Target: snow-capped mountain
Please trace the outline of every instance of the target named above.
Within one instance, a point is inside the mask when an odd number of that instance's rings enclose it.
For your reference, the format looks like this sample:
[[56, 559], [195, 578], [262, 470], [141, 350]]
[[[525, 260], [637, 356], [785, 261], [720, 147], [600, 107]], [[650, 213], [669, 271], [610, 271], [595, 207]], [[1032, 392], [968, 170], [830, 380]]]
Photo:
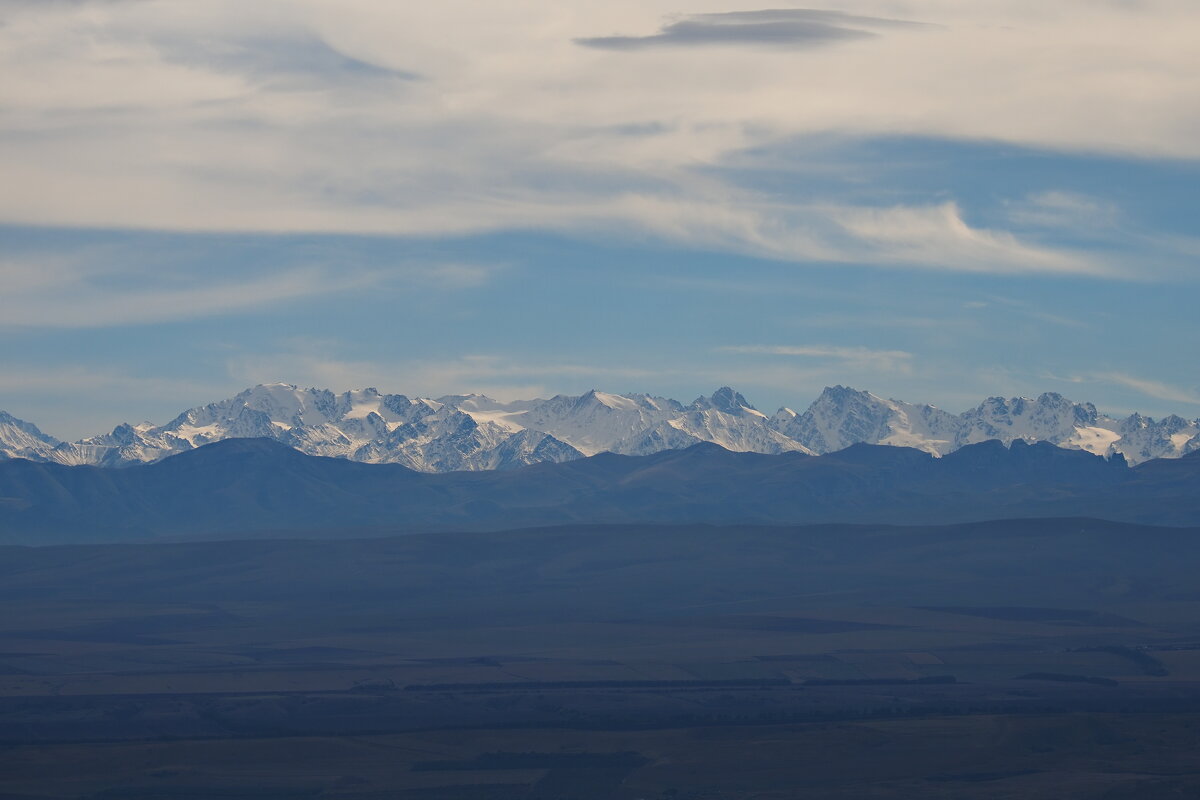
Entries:
[[1157, 422], [1137, 414], [1121, 420], [1100, 414], [1091, 403], [1075, 403], [1056, 393], [1044, 393], [1035, 399], [991, 397], [958, 416], [929, 405], [917, 405], [886, 399], [865, 391], [840, 386], [827, 388], [803, 415], [782, 408], [770, 421], [775, 429], [802, 442], [819, 454], [834, 451], [858, 442], [910, 446], [942, 456], [968, 444], [995, 439], [1007, 444], [1019, 439], [1029, 442], [1045, 441], [1069, 449], [1080, 449], [1106, 457], [1119, 452], [1131, 465], [1154, 458], [1177, 458], [1200, 448], [1200, 421], [1189, 421], [1174, 415]]
[[118, 465], [149, 462], [228, 438], [272, 438], [308, 454], [375, 463], [396, 463], [427, 472], [503, 469], [546, 461], [559, 462], [607, 451], [636, 455], [686, 447], [699, 442], [713, 442], [732, 450], [774, 453], [807, 450], [804, 446], [765, 426], [766, 416], [752, 408], [741, 395], [728, 388], [684, 406], [677, 401], [640, 395], [618, 395], [592, 391], [581, 396], [503, 403], [478, 395], [410, 399], [403, 395], [383, 394], [372, 388], [335, 394], [327, 390], [274, 384], [252, 387], [229, 399], [188, 410], [163, 426], [121, 424], [110, 433], [36, 450], [13, 446], [11, 455], [70, 464]]
[[1173, 415], [1157, 421], [1135, 414], [1123, 419], [1100, 414], [1091, 403], [1075, 403], [1056, 393], [1044, 393], [1035, 399], [1023, 398], [989, 398], [976, 408], [963, 415], [964, 428], [958, 439], [959, 446], [988, 439], [998, 439], [1007, 442], [1020, 438], [1029, 441], [1047, 441], [1064, 448], [1085, 450], [1100, 455], [1121, 454], [1131, 465], [1155, 458], [1177, 458], [1200, 448], [1200, 420], [1189, 421]]
[[584, 394], [503, 403], [481, 395], [454, 395], [433, 399], [381, 393], [373, 388], [343, 392], [272, 384], [251, 387], [232, 398], [187, 410], [165, 425], [121, 424], [110, 433], [66, 444], [41, 432], [37, 427], [0, 412], [0, 457], [110, 466], [149, 462], [224, 439], [268, 437], [308, 454], [375, 463], [397, 463], [425, 472], [507, 469], [539, 462], [561, 462], [606, 451], [629, 455], [646, 455], [709, 441], [732, 451], [824, 454], [861, 442], [912, 447], [942, 456], [967, 444], [993, 439], [1039, 441], [1107, 456], [1120, 453], [1132, 464], [1155, 458], [1178, 457], [1200, 449], [1200, 422], [1173, 416], [1158, 421], [1135, 414], [1122, 420], [1100, 414], [1091, 403], [1078, 404], [1051, 392], [1035, 398], [989, 398], [972, 410], [957, 415], [926, 404], [912, 404], [841, 386], [827, 388], [802, 414], [783, 407], [769, 418], [728, 386], [688, 404], [644, 394], [612, 394], [593, 390]]
[[835, 452], [857, 443], [883, 444], [912, 447], [942, 455], [958, 447], [957, 438], [961, 425], [958, 416], [929, 405], [916, 405], [894, 400], [887, 400], [868, 392], [838, 386], [826, 388], [802, 415], [787, 408], [780, 409], [770, 420], [771, 427], [787, 436], [803, 443], [817, 453]]
[[151, 461], [228, 438], [272, 438], [307, 454], [375, 463], [398, 463], [416, 470], [432, 472], [481, 469], [504, 469], [542, 461], [562, 461], [580, 457], [580, 452], [553, 437], [486, 420], [477, 421], [469, 414], [439, 401], [380, 393], [372, 388], [335, 394], [324, 389], [304, 389], [282, 383], [252, 387], [229, 399], [188, 410], [165, 425], [120, 425], [110, 434], [85, 439], [54, 452], [53, 461], [110, 465]]
[[1179, 457], [1200, 450], [1200, 420], [1187, 420], [1173, 414], [1157, 422], [1136, 413], [1122, 420], [1116, 421], [1115, 431], [1121, 437], [1112, 447], [1123, 454], [1131, 464], [1160, 457]]
[[33, 424], [12, 416], [0, 410], [0, 458], [25, 458], [33, 460], [47, 460], [51, 452], [60, 442], [55, 438], [44, 433]]
[[527, 408], [525, 403], [512, 404], [513, 410], [504, 417], [509, 423], [550, 433], [587, 455], [605, 451], [628, 455], [646, 455], [664, 450], [685, 448], [700, 442], [713, 442], [730, 450], [775, 453], [797, 451], [810, 453], [807, 447], [766, 427], [767, 416], [751, 407], [742, 395], [724, 386], [710, 397], [701, 397], [686, 406], [675, 400], [639, 394], [615, 395], [593, 390], [579, 397], [557, 396], [547, 401], [536, 401]]

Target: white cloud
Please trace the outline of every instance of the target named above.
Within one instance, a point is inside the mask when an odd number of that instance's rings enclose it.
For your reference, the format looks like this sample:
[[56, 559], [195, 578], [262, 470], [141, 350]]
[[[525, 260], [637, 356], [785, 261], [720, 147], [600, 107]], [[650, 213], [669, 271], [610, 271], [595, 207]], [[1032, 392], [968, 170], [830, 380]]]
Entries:
[[1097, 260], [1063, 250], [1032, 245], [1007, 232], [972, 227], [966, 223], [957, 204], [949, 202], [934, 206], [900, 206], [877, 209], [844, 209], [834, 213], [834, 217], [845, 229], [871, 248], [868, 258], [877, 262], [897, 262], [915, 266], [974, 272], [1029, 273], [1066, 273], [1117, 276], [1117, 271]]
[[[1200, 54], [1194, 44], [1200, 7], [1182, 0], [1124, 3], [914, 0], [859, 0], [822, 19], [887, 18], [936, 23], [936, 27], [876, 27], [870, 36], [834, 37], [819, 47], [689, 46], [617, 51], [580, 46], [576, 38], [654, 35], [679, 8], [662, 0], [615, 0], [601, 8], [575, 0], [482, 4], [460, 0], [421, 4], [353, 0], [332, 4], [310, 0], [184, 3], [146, 0], [134, 3], [29, 3], [8, 6], [0, 37], [0, 138], [6, 191], [0, 194], [0, 220], [11, 223], [219, 231], [304, 231], [439, 234], [518, 228], [637, 230], [676, 240], [794, 260], [860, 261], [978, 271], [1107, 273], [1111, 269], [1000, 231], [971, 228], [953, 204], [882, 209], [778, 207], [699, 170], [722, 163], [740, 151], [813, 134], [926, 135], [1054, 148], [1182, 158], [1200, 158]], [[758, 11], [761, 2], [696, 0], [688, 14]]]
[[[293, 268], [250, 279], [190, 280], [183, 285], [169, 285], [106, 286], [79, 272], [65, 271], [40, 281], [25, 277], [23, 289], [9, 290], [0, 296], [0, 326], [16, 326], [62, 328], [83, 328], [167, 322], [244, 311], [298, 299], [328, 294], [363, 286], [363, 277], [336, 276], [318, 268]], [[36, 270], [36, 265], [22, 265], [17, 269], [10, 263], [2, 265], [5, 275], [27, 276]]]

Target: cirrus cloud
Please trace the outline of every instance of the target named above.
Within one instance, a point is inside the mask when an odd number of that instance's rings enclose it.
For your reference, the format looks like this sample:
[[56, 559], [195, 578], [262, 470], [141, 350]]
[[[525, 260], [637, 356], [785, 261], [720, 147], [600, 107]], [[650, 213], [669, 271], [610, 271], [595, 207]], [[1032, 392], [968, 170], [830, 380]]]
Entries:
[[872, 349], [864, 347], [856, 347], [821, 345], [742, 345], [719, 347], [717, 352], [739, 354], [752, 354], [833, 360], [853, 369], [868, 369], [889, 372], [910, 373], [912, 369], [913, 354], [905, 351]]

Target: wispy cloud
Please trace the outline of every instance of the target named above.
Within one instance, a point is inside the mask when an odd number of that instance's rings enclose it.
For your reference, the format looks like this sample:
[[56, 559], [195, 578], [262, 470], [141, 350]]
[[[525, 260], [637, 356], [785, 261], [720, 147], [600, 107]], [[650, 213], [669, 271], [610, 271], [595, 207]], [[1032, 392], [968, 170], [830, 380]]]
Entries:
[[1048, 190], [1031, 195], [1011, 205], [1009, 219], [1016, 224], [1073, 233], [1085, 233], [1110, 232], [1121, 216], [1120, 208], [1112, 201], [1075, 192], [1060, 190]]
[[146, 395], [153, 398], [189, 395], [203, 396], [213, 391], [216, 384], [171, 378], [138, 376], [122, 370], [106, 369], [75, 364], [48, 367], [12, 366], [0, 372], [0, 392], [7, 394], [29, 394], [41, 397], [49, 397], [62, 392], [79, 393], [118, 390], [125, 399], [138, 395]]
[[248, 39], [237, 39], [226, 36], [196, 39], [182, 38], [170, 43], [165, 51], [166, 57], [179, 63], [243, 76], [252, 82], [269, 84], [274, 90], [295, 90], [331, 87], [350, 89], [366, 81], [377, 80], [409, 81], [419, 79], [417, 73], [369, 62], [340, 52], [326, 41], [301, 33], [291, 36], [260, 36]]
[[371, 277], [335, 275], [321, 268], [307, 267], [287, 269], [250, 279], [220, 279], [206, 282], [201, 275], [180, 285], [161, 281], [156, 285], [122, 285], [120, 281], [99, 282], [80, 272], [64, 271], [43, 281], [27, 277], [37, 266], [9, 262], [0, 266], [6, 276], [15, 275], [26, 288], [7, 291], [0, 297], [0, 325], [51, 328], [84, 328], [169, 322], [259, 309], [294, 300], [362, 288], [371, 282]]
[[905, 351], [897, 350], [877, 350], [864, 347], [854, 347], [819, 345], [742, 345], [718, 347], [718, 352], [740, 354], [753, 354], [834, 360], [854, 369], [870, 369], [889, 372], [909, 373], [912, 369], [913, 354]]
[[468, 289], [481, 287], [489, 283], [503, 267], [496, 265], [489, 265], [474, 263], [448, 262], [450, 263], [436, 263], [414, 270], [417, 280], [431, 286], [449, 289]]
[[1200, 392], [1183, 387], [1158, 381], [1145, 379], [1119, 372], [1108, 372], [1106, 373], [1096, 373], [1088, 376], [1093, 380], [1117, 384], [1134, 390], [1148, 397], [1166, 401], [1196, 405], [1200, 405]]
[[[1124, 372], [1116, 371], [1087, 372], [1063, 374], [1047, 371], [1039, 375], [1039, 379], [1079, 385], [1103, 385], [1124, 387], [1143, 397], [1174, 403], [1193, 405], [1200, 405], [1200, 391], [1173, 383], [1144, 378]], [[1121, 413], [1131, 413], [1136, 407], [1125, 407]], [[1166, 413], [1172, 413], [1169, 409]]]
[[1121, 273], [1098, 259], [1065, 249], [1033, 245], [1007, 231], [973, 227], [966, 222], [957, 203], [949, 202], [933, 206], [899, 206], [876, 209], [849, 208], [834, 212], [834, 219], [855, 237], [871, 246], [873, 260], [899, 262], [914, 266], [976, 272], [1025, 273], [1059, 273], [1111, 277], [1116, 277]]
[[666, 195], [628, 195], [608, 207], [614, 224], [639, 226], [677, 242], [786, 261], [858, 264], [895, 268], [1015, 275], [1061, 274], [1113, 279], [1133, 277], [1133, 273], [1113, 264], [1100, 254], [1032, 242], [1010, 231], [970, 226], [956, 202], [927, 206], [856, 207], [770, 201], [740, 189], [729, 201], [701, 195], [685, 199]]
[[71, 250], [25, 253], [0, 261], [0, 280], [6, 289], [0, 296], [0, 325], [36, 328], [91, 328], [153, 324], [259, 311], [287, 304], [367, 291], [389, 291], [399, 297], [478, 288], [489, 284], [503, 265], [448, 261], [406, 261], [387, 264], [334, 263], [327, 254], [310, 263], [281, 247], [280, 253], [257, 263], [252, 258], [232, 269], [193, 263], [176, 264], [165, 250], [124, 246], [95, 246]]
[[1057, 313], [1046, 311], [1034, 303], [1023, 300], [991, 294], [987, 296], [987, 300], [976, 300], [968, 301], [963, 304], [964, 308], [972, 312], [978, 312], [993, 307], [998, 307], [1026, 318], [1049, 323], [1061, 327], [1083, 329], [1092, 328], [1092, 323]]

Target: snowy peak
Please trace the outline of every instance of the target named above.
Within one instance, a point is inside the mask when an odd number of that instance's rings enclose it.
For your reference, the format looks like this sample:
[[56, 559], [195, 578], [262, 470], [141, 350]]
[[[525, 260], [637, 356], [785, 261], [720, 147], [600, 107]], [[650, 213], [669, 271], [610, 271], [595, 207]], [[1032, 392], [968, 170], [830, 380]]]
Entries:
[[29, 458], [33, 460], [44, 460], [49, 452], [60, 443], [57, 439], [42, 432], [36, 425], [15, 417], [0, 410], [0, 458]]
[[771, 418], [770, 423], [774, 428], [818, 453], [834, 452], [858, 443], [885, 444], [914, 447], [936, 454], [943, 454], [951, 449], [953, 441], [954, 416], [928, 405], [919, 406], [882, 398], [872, 393], [838, 385], [825, 388], [821, 394], [803, 414], [797, 415], [789, 409], [782, 409]]
[[510, 416], [508, 420], [533, 430], [549, 433], [588, 456], [607, 451], [622, 452], [622, 443], [676, 415], [680, 407], [678, 403], [644, 395], [618, 395], [592, 390], [578, 397], [559, 395], [545, 401], [535, 403], [518, 415]]
[[22, 434], [42, 443], [53, 445], [58, 444], [59, 440], [43, 432], [34, 424], [18, 418], [0, 409], [0, 425], [6, 430], [18, 431]]
[[240, 403], [242, 407], [263, 413], [272, 422], [291, 426], [318, 425], [328, 422], [337, 416], [337, 397], [329, 390], [307, 389], [303, 390], [288, 384], [267, 384], [256, 386], [237, 395], [228, 405], [235, 407]]
[[637, 401], [633, 398], [620, 395], [606, 393], [593, 389], [578, 398], [575, 404], [576, 408], [582, 410], [591, 409], [598, 406], [614, 411], [637, 411], [640, 407]]
[[[581, 457], [582, 452], [542, 432], [529, 432], [505, 417], [520, 413], [481, 396], [437, 400], [382, 393], [371, 387], [336, 394], [326, 389], [302, 388], [289, 384], [265, 384], [249, 388], [228, 399], [187, 410], [162, 427], [120, 425], [111, 433], [60, 446], [44, 459], [67, 464], [117, 465], [149, 462], [212, 443], [235, 438], [269, 438], [308, 454], [374, 463], [395, 463], [426, 472], [510, 468], [540, 461], [563, 461]], [[460, 400], [468, 409], [457, 408], [453, 401]]]
[[699, 397], [688, 408], [692, 410], [713, 410], [735, 416], [753, 416], [760, 417], [765, 419], [765, 415], [758, 411], [739, 393], [729, 387], [722, 387], [709, 397]]
[[1178, 457], [1200, 448], [1200, 423], [1173, 416], [1158, 422], [1135, 414], [1124, 421], [1101, 415], [1092, 403], [1075, 403], [1057, 393], [1045, 393], [1035, 398], [988, 398], [975, 408], [958, 416], [929, 405], [917, 405], [895, 400], [886, 400], [868, 392], [840, 386], [827, 388], [802, 416], [784, 408], [771, 418], [771, 426], [820, 453], [831, 452], [858, 442], [914, 447], [941, 456], [967, 445], [995, 439], [1005, 444], [1044, 442], [1068, 449], [1079, 449], [1103, 456], [1121, 455], [1133, 464], [1155, 458]]
[[645, 455], [709, 442], [731, 451], [823, 454], [863, 443], [912, 447], [940, 457], [969, 444], [993, 440], [1006, 444], [1042, 442], [1136, 462], [1200, 452], [1200, 422], [1173, 415], [1159, 421], [1136, 414], [1120, 420], [1100, 414], [1091, 403], [1076, 403], [1054, 392], [1031, 398], [989, 397], [972, 410], [956, 415], [927, 404], [913, 404], [845, 386], [828, 386], [802, 414], [784, 407], [768, 418], [728, 385], [685, 405], [672, 399], [644, 394], [613, 394], [594, 389], [583, 394], [505, 402], [479, 395], [450, 395], [435, 399], [384, 393], [373, 387], [340, 392], [278, 383], [253, 386], [228, 399], [189, 409], [163, 426], [120, 424], [109, 433], [66, 444], [44, 434], [33, 425], [0, 412], [0, 458], [20, 457], [66, 464], [122, 465], [150, 462], [212, 443], [237, 438], [268, 438], [308, 454], [375, 463], [395, 463], [426, 472], [505, 469], [546, 461], [559, 462], [608, 451], [628, 455]]
[[1077, 404], [1056, 393], [1045, 393], [1034, 399], [1019, 397], [1008, 399], [997, 397], [988, 398], [975, 409], [963, 415], [963, 420], [970, 429], [968, 436], [973, 442], [994, 438], [1003, 440], [1024, 439], [1030, 441], [1052, 441], [1070, 437], [1075, 428], [1095, 426], [1099, 415], [1092, 403]]
[[976, 408], [961, 415], [962, 427], [957, 438], [960, 445], [995, 439], [1008, 443], [1017, 441], [1032, 442], [1047, 442], [1070, 449], [1080, 449], [1099, 455], [1110, 455], [1122, 449], [1117, 445], [1122, 436], [1116, 431], [1117, 421], [1100, 415], [1091, 403], [1075, 403], [1057, 393], [1044, 393], [1035, 399], [1020, 397], [1006, 399], [998, 397], [988, 398]]
[[743, 396], [725, 386], [707, 398], [701, 397], [686, 407], [675, 400], [643, 394], [614, 395], [592, 390], [577, 398], [558, 396], [532, 406], [508, 419], [534, 430], [547, 432], [588, 456], [605, 451], [628, 455], [645, 455], [666, 450], [686, 448], [700, 442], [711, 442], [731, 450], [775, 453], [806, 450], [803, 446], [769, 429], [764, 415], [753, 409]]
[[894, 413], [894, 406], [884, 399], [869, 392], [857, 390], [839, 385], [832, 387], [826, 387], [821, 394], [799, 419], [800, 429], [825, 451], [840, 450], [858, 442], [877, 442], [887, 435], [887, 423]]

